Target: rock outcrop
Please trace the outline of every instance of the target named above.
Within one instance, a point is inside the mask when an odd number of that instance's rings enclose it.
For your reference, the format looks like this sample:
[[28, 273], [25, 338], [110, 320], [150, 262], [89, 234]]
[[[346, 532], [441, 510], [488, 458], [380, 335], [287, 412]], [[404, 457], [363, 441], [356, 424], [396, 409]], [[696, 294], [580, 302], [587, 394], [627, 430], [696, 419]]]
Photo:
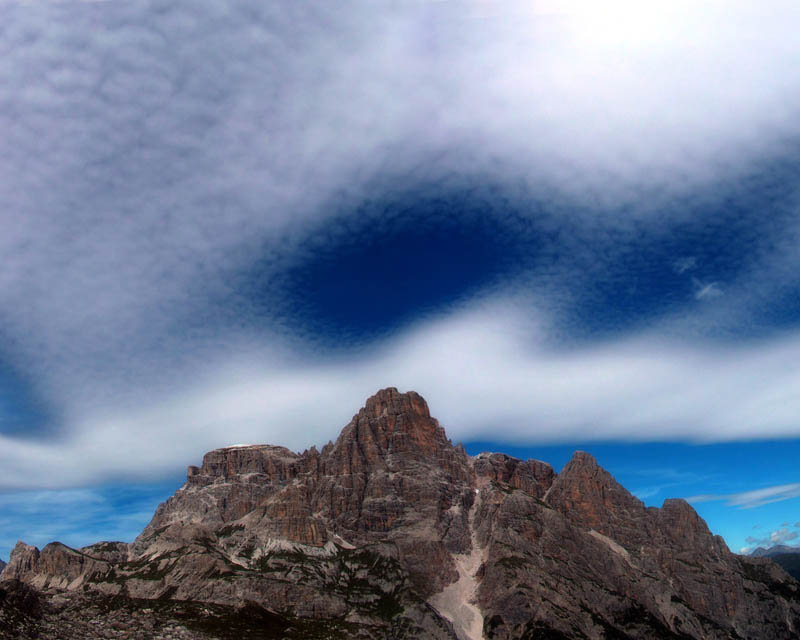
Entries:
[[561, 638], [787, 639], [800, 637], [800, 585], [771, 561], [734, 555], [684, 500], [667, 500], [661, 508], [648, 508], [614, 480], [589, 454], [578, 452], [558, 475], [547, 463], [492, 453], [469, 457], [461, 446], [453, 446], [419, 394], [389, 388], [371, 397], [333, 443], [298, 454], [278, 446], [235, 446], [207, 453], [199, 467], [189, 466], [186, 483], [157, 510], [151, 522], [133, 543], [102, 543], [74, 550], [54, 542], [41, 550], [18, 543], [0, 579], [25, 584], [48, 597], [121, 598], [126, 602], [207, 603], [230, 609], [251, 601], [255, 610], [287, 625], [302, 624], [307, 637], [432, 638], [464, 639]]

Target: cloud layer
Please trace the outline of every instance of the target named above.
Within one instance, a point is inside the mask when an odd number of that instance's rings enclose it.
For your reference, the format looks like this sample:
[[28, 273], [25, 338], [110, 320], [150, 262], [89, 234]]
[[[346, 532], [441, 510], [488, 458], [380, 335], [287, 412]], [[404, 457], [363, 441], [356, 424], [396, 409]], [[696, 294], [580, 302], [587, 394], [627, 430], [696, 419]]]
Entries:
[[[68, 434], [55, 440], [30, 441], [2, 437], [0, 483], [7, 487], [80, 485], [120, 476], [139, 479], [164, 475], [186, 464], [197, 463], [204, 451], [236, 442], [268, 442], [302, 449], [334, 438], [367, 396], [388, 385], [421, 391], [453, 440], [522, 443], [586, 442], [595, 440], [710, 441], [785, 437], [797, 434], [796, 362], [800, 354], [800, 342], [788, 340], [757, 348], [729, 347], [712, 352], [671, 345], [649, 335], [565, 352], [551, 352], [539, 344], [528, 321], [497, 321], [498, 306], [466, 311], [423, 325], [360, 355], [305, 362], [270, 363], [261, 357], [222, 367], [202, 385], [187, 384], [177, 391], [173, 388], [141, 407], [90, 413], [77, 417]], [[746, 507], [788, 497], [784, 492], [795, 487], [725, 498]], [[758, 382], [753, 381], [752, 371], [759, 370]]]

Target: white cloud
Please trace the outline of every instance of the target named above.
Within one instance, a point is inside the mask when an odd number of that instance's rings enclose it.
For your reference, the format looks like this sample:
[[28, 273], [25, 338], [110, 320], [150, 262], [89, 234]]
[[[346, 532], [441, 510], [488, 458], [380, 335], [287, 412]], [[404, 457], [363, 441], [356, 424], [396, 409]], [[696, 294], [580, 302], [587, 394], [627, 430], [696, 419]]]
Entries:
[[[614, 343], [559, 352], [548, 351], [529, 322], [509, 321], [505, 302], [485, 303], [421, 325], [371, 351], [334, 360], [271, 361], [252, 353], [219, 367], [217, 377], [187, 379], [181, 391], [169, 389], [146, 405], [113, 407], [74, 416], [65, 437], [49, 442], [2, 438], [0, 449], [0, 486], [71, 486], [115, 477], [140, 478], [159, 476], [198, 462], [204, 451], [236, 442], [267, 442], [302, 449], [334, 438], [367, 397], [385, 385], [420, 391], [454, 441], [489, 440], [513, 443], [544, 443], [618, 439], [642, 441], [675, 440], [705, 442], [798, 435], [796, 416], [798, 412], [796, 363], [800, 355], [800, 340], [788, 339], [757, 348], [731, 347], [714, 352], [661, 342], [647, 335]], [[800, 485], [787, 485], [722, 497], [733, 505], [746, 508], [800, 495]]]
[[800, 497], [800, 483], [792, 483], [794, 484], [783, 485], [757, 490], [750, 491], [730, 496], [728, 500], [729, 504], [743, 508], [751, 508], [798, 497]]

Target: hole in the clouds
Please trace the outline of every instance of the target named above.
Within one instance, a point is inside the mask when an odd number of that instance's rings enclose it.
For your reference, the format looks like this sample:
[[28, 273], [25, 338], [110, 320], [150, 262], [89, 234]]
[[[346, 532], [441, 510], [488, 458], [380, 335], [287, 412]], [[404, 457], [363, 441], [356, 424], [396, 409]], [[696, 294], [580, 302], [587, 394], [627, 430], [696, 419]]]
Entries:
[[280, 278], [286, 312], [307, 331], [320, 332], [323, 339], [363, 340], [393, 331], [424, 315], [437, 312], [511, 276], [512, 272], [530, 259], [523, 248], [520, 235], [511, 228], [509, 210], [495, 211], [495, 207], [507, 205], [504, 200], [467, 193], [433, 195], [411, 194], [380, 201], [373, 201], [356, 209], [354, 214], [326, 224], [310, 234]]
[[709, 336], [758, 335], [770, 330], [767, 325], [779, 326], [783, 316], [795, 316], [797, 307], [789, 302], [780, 305], [786, 312], [759, 323], [759, 315], [766, 319], [764, 311], [753, 314], [745, 309], [756, 292], [743, 289], [745, 280], [769, 255], [773, 244], [780, 241], [780, 229], [790, 219], [785, 205], [792, 192], [786, 186], [796, 183], [797, 171], [776, 163], [739, 183], [718, 185], [709, 192], [695, 194], [692, 200], [662, 211], [663, 221], [649, 220], [643, 225], [621, 224], [617, 229], [605, 230], [606, 240], [593, 246], [592, 256], [599, 256], [595, 264], [586, 259], [583, 274], [575, 280], [576, 302], [566, 311], [565, 320], [572, 337], [595, 339], [645, 328], [668, 316], [697, 327]]
[[[530, 294], [530, 312], [551, 320], [553, 342], [595, 341], [646, 329], [668, 320], [677, 331], [728, 338], [732, 327], [745, 325], [755, 336], [771, 329], [757, 326], [743, 301], [742, 283], [765, 259], [790, 214], [786, 205], [797, 170], [776, 162], [735, 183], [722, 183], [643, 217], [629, 211], [563, 211], [557, 203], [535, 195], [509, 197], [500, 189], [427, 187], [368, 200], [348, 208], [341, 207], [284, 249], [283, 258], [255, 265], [245, 273], [243, 294], [253, 322], [271, 326], [281, 323], [297, 335], [325, 343], [347, 345], [379, 337], [410, 324], [427, 314], [442, 313], [460, 301], [501, 289], [513, 290], [519, 300]], [[763, 317], [765, 323], [795, 322], [797, 305], [788, 301], [789, 317]], [[726, 313], [725, 308], [738, 302], [740, 311]]]
[[756, 327], [763, 328], [764, 332], [771, 332], [778, 333], [796, 328], [800, 319], [800, 278], [794, 276], [774, 287], [766, 287], [764, 292], [756, 296], [753, 305], [753, 322]]
[[36, 398], [30, 383], [15, 373], [12, 368], [0, 362], [0, 433], [17, 437], [24, 437], [40, 435], [45, 425], [53, 426], [47, 412]]

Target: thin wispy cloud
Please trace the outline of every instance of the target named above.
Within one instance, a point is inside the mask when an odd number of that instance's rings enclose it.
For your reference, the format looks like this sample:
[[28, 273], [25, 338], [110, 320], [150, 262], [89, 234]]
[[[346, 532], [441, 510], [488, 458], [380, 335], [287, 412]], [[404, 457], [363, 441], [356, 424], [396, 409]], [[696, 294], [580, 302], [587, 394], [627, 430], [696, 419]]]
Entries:
[[681, 274], [687, 271], [695, 269], [697, 265], [697, 261], [695, 257], [686, 257], [678, 259], [674, 262], [673, 267], [677, 274]]
[[722, 290], [719, 288], [719, 284], [716, 282], [705, 283], [697, 279], [693, 279], [693, 283], [695, 287], [695, 298], [698, 300], [717, 298], [723, 294]]
[[692, 503], [699, 503], [713, 501], [725, 501], [727, 505], [743, 509], [750, 509], [773, 503], [800, 497], [800, 483], [793, 483], [727, 495], [699, 495], [688, 497], [687, 500]]
[[642, 467], [633, 466], [627, 469], [623, 467], [617, 469], [617, 473], [626, 473], [637, 479], [644, 477], [652, 483], [644, 486], [631, 485], [631, 491], [635, 496], [644, 501], [657, 496], [675, 495], [680, 493], [679, 487], [683, 487], [705, 483], [713, 478], [713, 474], [695, 472], [667, 467]]
[[17, 537], [24, 532], [26, 542], [40, 547], [56, 539], [72, 546], [85, 546], [101, 539], [131, 541], [151, 517], [154, 509], [168, 488], [164, 486], [130, 486], [125, 488], [114, 487], [49, 491], [28, 491], [0, 493], [0, 548], [7, 552], [17, 543]]

